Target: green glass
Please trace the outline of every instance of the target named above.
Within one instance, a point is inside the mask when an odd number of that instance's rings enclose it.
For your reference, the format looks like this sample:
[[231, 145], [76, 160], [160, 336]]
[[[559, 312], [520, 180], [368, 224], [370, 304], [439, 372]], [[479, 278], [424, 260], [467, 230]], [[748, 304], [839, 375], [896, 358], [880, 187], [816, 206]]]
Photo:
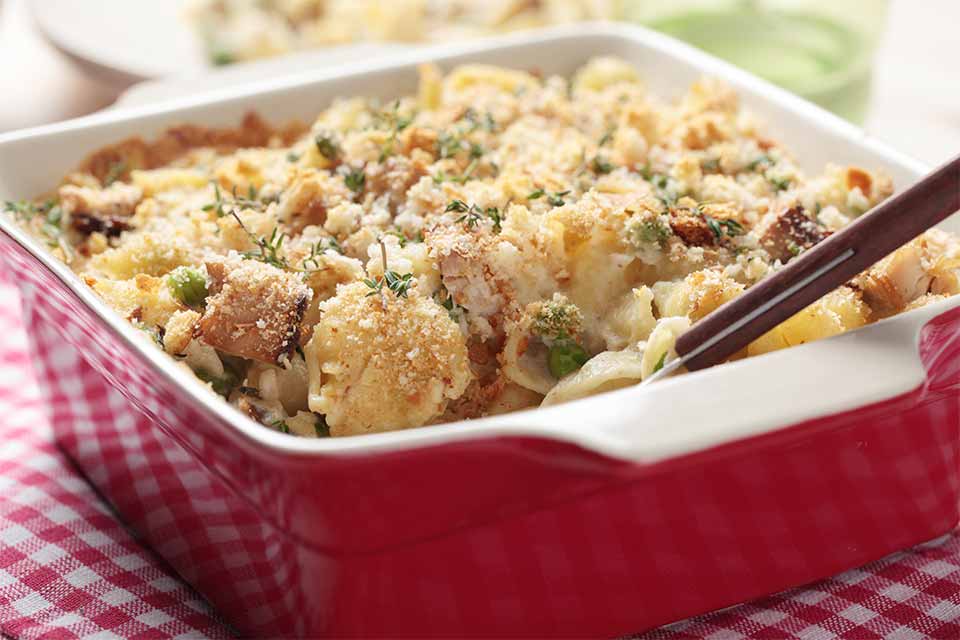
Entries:
[[832, 5], [821, 2], [764, 2], [760, 1], [722, 2], [661, 2], [646, 0], [622, 2], [623, 18], [640, 23], [689, 43], [739, 66], [804, 97], [856, 123], [864, 121], [870, 93], [872, 56], [885, 15], [886, 2], [875, 0], [839, 0]]

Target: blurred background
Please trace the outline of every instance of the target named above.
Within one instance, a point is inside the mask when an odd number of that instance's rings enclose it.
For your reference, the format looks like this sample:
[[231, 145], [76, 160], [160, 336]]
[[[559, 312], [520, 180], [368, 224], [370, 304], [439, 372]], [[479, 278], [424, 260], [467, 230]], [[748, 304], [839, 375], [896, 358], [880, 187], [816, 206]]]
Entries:
[[0, 131], [32, 126], [85, 114], [121, 101], [146, 101], [351, 58], [376, 54], [384, 47], [404, 47], [587, 19], [616, 19], [642, 24], [679, 38], [752, 71], [839, 114], [902, 151], [928, 163], [937, 164], [960, 151], [960, 84], [955, 66], [954, 32], [960, 21], [960, 3], [955, 0], [523, 0], [141, 0], [0, 0]]

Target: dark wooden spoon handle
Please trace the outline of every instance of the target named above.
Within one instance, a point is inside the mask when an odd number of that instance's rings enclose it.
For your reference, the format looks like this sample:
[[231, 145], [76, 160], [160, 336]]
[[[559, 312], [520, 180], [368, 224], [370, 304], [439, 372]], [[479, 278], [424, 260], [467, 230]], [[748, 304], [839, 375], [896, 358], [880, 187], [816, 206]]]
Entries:
[[741, 296], [725, 304], [695, 324], [677, 340], [675, 348], [689, 370], [701, 369], [721, 362], [766, 332], [823, 296], [832, 291], [881, 259], [960, 209], [960, 155], [907, 189], [874, 208], [843, 229], [808, 250], [773, 275], [754, 285]]

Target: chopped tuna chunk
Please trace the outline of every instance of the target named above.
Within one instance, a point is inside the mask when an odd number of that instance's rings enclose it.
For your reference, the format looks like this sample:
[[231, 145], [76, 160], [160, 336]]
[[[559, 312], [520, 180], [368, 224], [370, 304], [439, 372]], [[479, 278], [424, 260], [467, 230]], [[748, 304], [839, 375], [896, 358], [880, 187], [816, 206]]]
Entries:
[[817, 222], [806, 215], [800, 207], [793, 207], [778, 215], [774, 221], [769, 225], [760, 240], [761, 245], [766, 249], [773, 259], [778, 259], [785, 263], [793, 257], [818, 243], [830, 235], [830, 232]]
[[856, 278], [853, 283], [861, 290], [863, 298], [872, 309], [881, 317], [902, 311], [908, 304], [926, 294], [930, 285], [932, 278], [924, 267], [922, 250], [916, 240], [895, 251]]
[[300, 324], [312, 294], [308, 286], [296, 275], [257, 261], [233, 258], [225, 260], [210, 260], [206, 264], [215, 294], [208, 298], [206, 310], [198, 325], [203, 342], [229, 354], [269, 363], [277, 363], [298, 345], [300, 334]]
[[689, 246], [709, 246], [715, 243], [716, 237], [704, 218], [684, 210], [671, 210], [670, 223], [671, 230]]

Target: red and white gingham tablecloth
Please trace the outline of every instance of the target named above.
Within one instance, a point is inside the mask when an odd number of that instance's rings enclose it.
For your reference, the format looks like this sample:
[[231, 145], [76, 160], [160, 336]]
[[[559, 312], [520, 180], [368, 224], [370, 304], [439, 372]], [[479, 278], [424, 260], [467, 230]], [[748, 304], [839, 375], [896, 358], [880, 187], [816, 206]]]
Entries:
[[[16, 294], [0, 273], [0, 631], [5, 638], [226, 638], [234, 636], [206, 603], [127, 530], [53, 443], [42, 400], [34, 383]], [[960, 535], [953, 534], [819, 583], [644, 634], [643, 639], [711, 638], [716, 640], [749, 638], [826, 640], [836, 638], [915, 640], [926, 638], [960, 639]]]

